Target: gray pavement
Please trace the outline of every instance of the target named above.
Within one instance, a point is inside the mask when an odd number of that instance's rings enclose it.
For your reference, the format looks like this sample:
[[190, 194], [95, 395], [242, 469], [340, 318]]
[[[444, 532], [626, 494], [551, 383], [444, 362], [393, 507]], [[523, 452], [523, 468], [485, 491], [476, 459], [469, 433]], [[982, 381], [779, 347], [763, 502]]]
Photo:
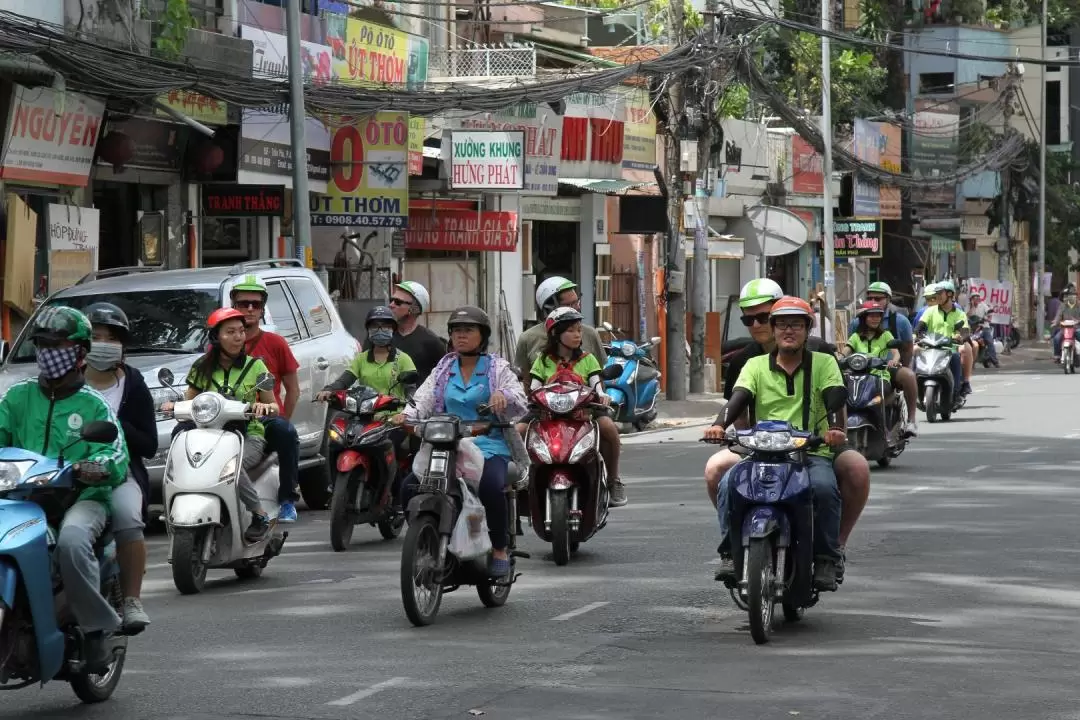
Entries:
[[155, 537], [144, 599], [155, 624], [133, 642], [122, 684], [110, 703], [81, 709], [68, 688], [57, 683], [6, 694], [0, 717], [153, 720], [259, 718], [341, 718], [640, 719], [676, 716], [681, 719], [968, 718], [1077, 718], [1075, 682], [1078, 667], [1080, 586], [1075, 568], [1080, 548], [1079, 418], [1071, 401], [1080, 391], [1080, 378], [1059, 375], [1043, 362], [1041, 374], [1003, 372], [976, 377], [976, 393], [951, 424], [921, 424], [922, 436], [890, 469], [874, 473], [871, 502], [850, 543], [846, 585], [807, 612], [804, 622], [781, 628], [767, 647], [753, 645], [745, 617], [712, 579], [717, 531], [699, 479], [710, 448], [697, 443], [700, 427], [626, 437], [624, 465], [631, 503], [563, 569], [542, 559], [546, 548], [531, 534], [522, 546], [534, 553], [504, 609], [485, 610], [469, 588], [447, 596], [436, 626], [412, 629], [401, 611], [398, 584], [399, 542], [382, 542], [373, 528], [358, 530], [351, 553], [331, 552], [325, 513], [304, 513], [282, 554], [259, 580], [243, 584], [223, 572], [200, 597], [180, 597], [170, 581], [163, 537]]

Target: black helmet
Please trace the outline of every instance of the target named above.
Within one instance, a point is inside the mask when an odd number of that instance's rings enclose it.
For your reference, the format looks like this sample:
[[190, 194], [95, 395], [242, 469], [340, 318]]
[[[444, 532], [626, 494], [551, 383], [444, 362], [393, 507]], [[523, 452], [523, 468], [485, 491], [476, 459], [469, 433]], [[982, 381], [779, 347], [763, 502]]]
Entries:
[[391, 322], [395, 330], [398, 328], [398, 323], [396, 318], [390, 308], [385, 306], [377, 306], [368, 311], [366, 316], [364, 326], [366, 330], [373, 322]]
[[30, 336], [32, 341], [42, 340], [54, 342], [71, 341], [89, 350], [92, 333], [91, 323], [83, 313], [73, 308], [65, 306], [49, 306], [41, 309], [34, 319]]
[[454, 326], [478, 326], [482, 338], [479, 350], [480, 354], [486, 352], [491, 333], [491, 326], [489, 317], [483, 309], [475, 306], [462, 306], [452, 311], [447, 322], [448, 333], [452, 334]]
[[130, 326], [127, 316], [120, 308], [113, 304], [105, 302], [99, 302], [90, 305], [85, 310], [86, 315], [92, 325], [102, 325], [111, 328], [118, 337], [121, 343], [126, 344], [130, 336]]

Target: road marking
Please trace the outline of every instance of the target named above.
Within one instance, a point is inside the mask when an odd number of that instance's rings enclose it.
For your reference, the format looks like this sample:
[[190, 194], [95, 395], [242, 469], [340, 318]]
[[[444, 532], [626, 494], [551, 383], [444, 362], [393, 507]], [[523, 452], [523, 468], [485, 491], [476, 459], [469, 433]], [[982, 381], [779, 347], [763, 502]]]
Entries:
[[1080, 438], [1080, 432], [1073, 432], [1075, 433], [1071, 433], [1064, 436], [1064, 439], [1075, 439]]
[[913, 488], [904, 493], [906, 495], [910, 495], [918, 493], [927, 490], [932, 489], [928, 486], [919, 486], [914, 488]]
[[611, 603], [604, 601], [606, 602], [594, 602], [573, 610], [551, 618], [551, 621], [561, 621], [570, 619], [582, 615], [591, 611], [610, 604]]
[[967, 471], [969, 473], [978, 473], [984, 471], [990, 467], [987, 465], [980, 465], [972, 468]]
[[1027, 449], [1019, 451], [1022, 453], [1028, 454], [1033, 453], [1041, 449], [1041, 447], [1037, 446], [1033, 447], [1031, 447]]
[[325, 704], [332, 706], [348, 706], [374, 695], [384, 690], [401, 685], [410, 680], [406, 677], [395, 677], [373, 685], [344, 697], [331, 701]]
[[1002, 387], [1008, 387], [1012, 386], [1016, 384], [1015, 382], [1006, 382], [1002, 384]]

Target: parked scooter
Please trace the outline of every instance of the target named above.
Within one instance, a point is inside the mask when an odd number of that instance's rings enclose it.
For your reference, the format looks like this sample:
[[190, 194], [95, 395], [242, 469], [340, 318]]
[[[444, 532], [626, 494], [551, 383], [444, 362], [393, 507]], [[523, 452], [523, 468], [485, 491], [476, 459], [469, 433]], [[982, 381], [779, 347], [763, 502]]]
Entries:
[[[889, 381], [873, 373], [888, 367], [887, 360], [862, 353], [854, 353], [840, 359], [840, 367], [844, 374], [847, 387], [847, 426], [848, 442], [870, 462], [876, 461], [880, 467], [887, 467], [893, 458], [898, 457], [906, 447], [908, 440], [904, 432], [905, 411], [903, 394], [894, 391]], [[898, 348], [902, 342], [895, 340], [888, 344], [888, 348]]]
[[1079, 351], [1075, 339], [1076, 329], [1078, 321], [1070, 319], [1064, 319], [1059, 322], [1062, 331], [1061, 358], [1061, 363], [1066, 374], [1074, 374], [1076, 365], [1080, 360]]
[[[509, 522], [508, 552], [511, 560], [511, 572], [505, 578], [493, 579], [488, 572], [488, 555], [460, 561], [449, 549], [451, 535], [463, 508], [464, 499], [457, 471], [458, 446], [462, 439], [486, 434], [494, 429], [513, 428], [513, 423], [485, 421], [469, 424], [454, 415], [445, 414], [433, 416], [405, 429], [419, 434], [423, 443], [417, 457], [427, 457], [425, 468], [414, 468], [417, 479], [417, 490], [407, 507], [408, 527], [402, 549], [400, 572], [400, 587], [403, 604], [408, 619], [414, 626], [426, 626], [435, 622], [443, 595], [466, 585], [474, 585], [482, 603], [488, 608], [500, 607], [506, 603], [512, 586], [518, 577], [514, 570], [514, 559], [530, 557], [527, 553], [516, 550], [516, 523]], [[506, 494], [508, 520], [517, 518], [517, 486], [520, 478], [515, 463], [510, 463]], [[487, 408], [480, 407], [481, 416], [487, 413]]]
[[[84, 662], [84, 637], [70, 610], [54, 556], [60, 523], [76, 492], [75, 481], [80, 469], [64, 461], [63, 452], [54, 460], [20, 448], [0, 448], [0, 690], [13, 690], [56, 680], [67, 681], [83, 703], [99, 703], [108, 699], [119, 684], [126, 657], [128, 637], [118, 634], [109, 638], [112, 660], [106, 673], [90, 674]], [[122, 615], [123, 601], [115, 545], [107, 526], [94, 548], [100, 569], [101, 591], [118, 615]], [[118, 436], [115, 424], [97, 420], [82, 427], [79, 442], [112, 443]]]
[[[610, 408], [602, 404], [591, 387], [561, 381], [545, 385], [532, 392], [530, 398], [538, 410], [538, 417], [530, 421], [526, 437], [526, 446], [530, 458], [527, 497], [522, 499], [521, 508], [525, 510], [538, 537], [551, 544], [555, 564], [561, 566], [568, 564], [571, 554], [606, 525], [609, 509], [609, 492], [606, 467], [599, 449], [599, 428], [591, 412], [609, 412]], [[624, 374], [618, 365], [608, 365], [600, 375], [605, 381]]]
[[[169, 451], [164, 477], [164, 501], [167, 529], [171, 537], [169, 560], [175, 586], [183, 595], [202, 592], [208, 569], [231, 568], [240, 579], [258, 578], [271, 559], [279, 554], [288, 534], [277, 529], [279, 475], [276, 453], [270, 453], [247, 473], [257, 491], [263, 509], [270, 515], [270, 530], [262, 540], [249, 544], [243, 538], [244, 529], [251, 523], [251, 514], [239, 499], [239, 483], [245, 440], [243, 432], [234, 426], [250, 421], [249, 404], [229, 399], [215, 392], [203, 392], [191, 401], [182, 400], [175, 403], [173, 413], [176, 420], [192, 420], [197, 427], [176, 434]], [[175, 390], [173, 373], [163, 367], [157, 375], [161, 385]], [[258, 377], [257, 386], [260, 390], [272, 390], [275, 381], [270, 374]]]
[[738, 581], [724, 581], [736, 606], [749, 613], [751, 635], [757, 644], [768, 643], [772, 629], [774, 604], [781, 604], [785, 621], [792, 622], [800, 620], [805, 609], [818, 603], [820, 592], [813, 587], [814, 559], [813, 545], [814, 529], [813, 495], [808, 473], [806, 452], [820, 446], [823, 441], [820, 437], [793, 428], [789, 422], [764, 421], [747, 430], [729, 429], [725, 439], [704, 442], [740, 446], [750, 451], [748, 460], [736, 464], [732, 470], [729, 543]]
[[655, 337], [637, 344], [628, 339], [619, 339], [616, 334], [624, 334], [621, 329], [613, 328], [610, 323], [604, 322], [602, 327], [612, 336], [612, 340], [604, 347], [607, 352], [606, 367], [617, 366], [621, 372], [605, 380], [605, 392], [611, 398], [615, 422], [631, 424], [640, 431], [655, 419], [657, 414], [656, 403], [659, 392], [661, 374], [649, 351], [662, 339]]
[[[376, 525], [383, 538], [389, 540], [399, 536], [405, 521], [404, 514], [394, 510], [392, 492], [395, 478], [408, 469], [402, 469], [403, 458], [397, 457], [390, 435], [395, 428], [383, 420], [374, 418], [376, 414], [399, 409], [404, 403], [394, 396], [381, 394], [371, 388], [360, 385], [332, 393], [329, 404], [337, 412], [328, 425], [329, 458], [336, 470], [330, 509], [330, 536], [333, 549], [340, 552], [350, 545], [355, 525], [365, 524]], [[400, 382], [413, 385], [418, 377], [414, 371], [402, 374]]]
[[954, 378], [950, 366], [950, 359], [956, 350], [954, 346], [955, 341], [951, 338], [936, 334], [928, 334], [918, 340], [917, 344], [921, 351], [915, 356], [915, 370], [918, 386], [919, 409], [925, 412], [929, 422], [936, 422], [939, 414], [942, 420], [949, 421], [953, 413], [963, 407], [966, 402], [966, 398], [955, 385]]

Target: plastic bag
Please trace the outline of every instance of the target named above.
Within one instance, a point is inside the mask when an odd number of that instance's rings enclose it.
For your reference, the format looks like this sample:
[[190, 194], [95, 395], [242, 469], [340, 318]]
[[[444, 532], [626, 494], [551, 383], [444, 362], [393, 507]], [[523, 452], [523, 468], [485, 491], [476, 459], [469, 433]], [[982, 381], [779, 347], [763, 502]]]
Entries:
[[464, 438], [459, 441], [456, 459], [456, 470], [459, 478], [465, 481], [474, 492], [478, 488], [483, 472], [485, 459], [481, 450], [471, 438]]
[[419, 479], [423, 479], [428, 469], [432, 447], [429, 443], [423, 442], [414, 457], [412, 465], [412, 473]]
[[466, 483], [461, 482], [463, 502], [462, 510], [454, 526], [448, 547], [449, 551], [460, 560], [470, 560], [486, 554], [492, 549], [486, 521], [486, 515], [483, 505]]

